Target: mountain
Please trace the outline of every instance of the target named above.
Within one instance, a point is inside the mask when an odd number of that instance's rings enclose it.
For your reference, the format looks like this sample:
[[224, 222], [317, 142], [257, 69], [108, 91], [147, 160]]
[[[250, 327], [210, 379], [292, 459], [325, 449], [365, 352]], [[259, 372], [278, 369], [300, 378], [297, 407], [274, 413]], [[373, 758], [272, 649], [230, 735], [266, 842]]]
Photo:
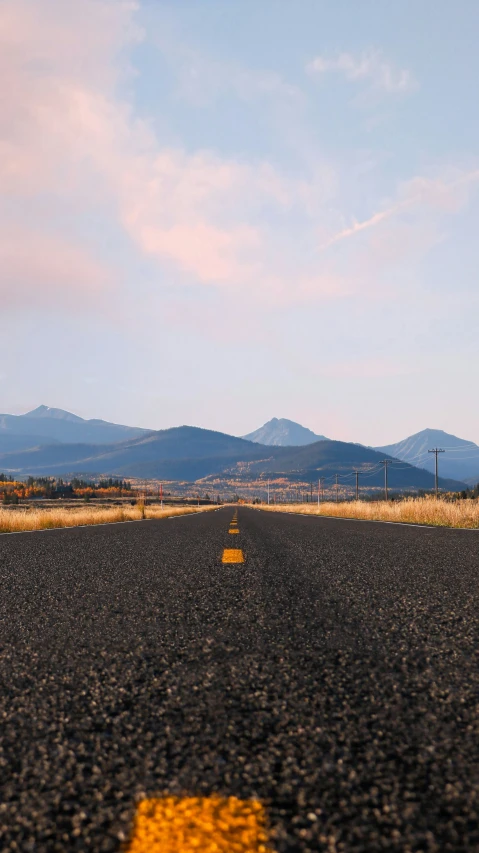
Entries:
[[314, 443], [320, 440], [327, 440], [325, 436], [315, 434], [315, 433], [299, 424], [290, 420], [282, 418], [273, 418], [258, 429], [247, 435], [243, 436], [243, 438], [250, 441], [268, 446], [302, 446]]
[[[0, 471], [24, 475], [69, 475], [73, 474], [102, 475], [193, 481], [221, 475], [238, 482], [269, 477], [278, 477], [290, 482], [317, 482], [319, 477], [333, 479], [336, 474], [340, 474], [340, 484], [353, 486], [355, 469], [362, 471], [361, 485], [382, 486], [384, 477], [381, 462], [385, 454], [360, 445], [326, 439], [301, 447], [289, 447], [267, 446], [218, 432], [186, 426], [148, 433], [143, 437], [105, 445], [81, 444], [57, 444], [16, 452], [0, 454]], [[391, 488], [433, 488], [434, 476], [427, 471], [397, 461], [390, 466], [389, 479]], [[463, 484], [441, 480], [442, 488], [462, 488]]]
[[37, 475], [71, 473], [75, 472], [98, 474], [112, 473], [131, 476], [194, 480], [235, 465], [240, 460], [258, 459], [265, 456], [266, 448], [230, 435], [194, 427], [183, 426], [149, 433], [139, 438], [105, 445], [83, 444], [60, 444], [37, 447], [15, 453], [0, 454], [0, 470]]
[[24, 418], [43, 418], [54, 419], [78, 423], [83, 422], [83, 419], [79, 416], [61, 409], [48, 407], [49, 406], [41, 405], [35, 409], [20, 416]]
[[397, 443], [374, 449], [433, 472], [435, 467], [435, 455], [427, 451], [434, 448], [441, 448], [446, 451], [438, 456], [438, 470], [441, 475], [448, 478], [475, 483], [479, 481], [479, 446], [473, 442], [465, 440], [441, 430], [425, 429]]
[[[337, 473], [339, 477], [339, 485], [353, 486], [355, 481], [354, 470], [360, 471], [359, 486], [384, 487], [384, 468], [382, 461], [387, 454], [356, 444], [325, 439], [307, 446], [286, 448], [275, 448], [269, 459], [254, 460], [241, 466], [243, 479], [252, 479], [256, 477], [285, 478], [292, 482], [297, 481], [310, 482], [316, 485], [320, 476], [323, 481], [329, 480], [329, 488]], [[389, 485], [391, 490], [408, 488], [429, 490], [434, 488], [434, 476], [429, 472], [391, 458], [388, 474]], [[461, 482], [440, 478], [440, 487], [444, 489], [459, 490], [465, 485]]]
[[83, 443], [106, 444], [147, 435], [149, 431], [141, 428], [119, 425], [96, 419], [86, 420], [72, 413], [42, 405], [32, 411], [22, 415], [0, 414], [0, 453], [25, 449], [58, 442], [65, 443]]

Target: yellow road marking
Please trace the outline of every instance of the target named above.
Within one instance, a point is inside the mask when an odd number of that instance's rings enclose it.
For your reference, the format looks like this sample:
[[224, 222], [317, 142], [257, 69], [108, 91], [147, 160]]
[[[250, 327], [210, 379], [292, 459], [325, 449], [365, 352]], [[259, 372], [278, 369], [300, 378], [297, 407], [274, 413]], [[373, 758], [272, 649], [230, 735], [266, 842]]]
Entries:
[[267, 845], [267, 825], [264, 807], [256, 800], [241, 800], [233, 796], [225, 798], [214, 795], [210, 797], [177, 797], [169, 796], [142, 800], [137, 807], [132, 837], [126, 853], [268, 853], [272, 853], [272, 848]]
[[227, 564], [232, 563], [243, 563], [245, 558], [241, 549], [224, 549], [222, 558], [222, 562]]
[[230, 533], [228, 534], [239, 534], [239, 529], [237, 528], [230, 528], [228, 532]]

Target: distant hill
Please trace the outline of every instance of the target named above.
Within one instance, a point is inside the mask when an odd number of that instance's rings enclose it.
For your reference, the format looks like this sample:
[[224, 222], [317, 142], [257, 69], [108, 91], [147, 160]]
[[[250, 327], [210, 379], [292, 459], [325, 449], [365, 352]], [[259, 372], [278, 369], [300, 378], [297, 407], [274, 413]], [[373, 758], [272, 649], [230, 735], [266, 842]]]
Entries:
[[83, 443], [106, 444], [147, 435], [149, 431], [141, 428], [119, 425], [96, 419], [86, 420], [67, 411], [42, 405], [32, 411], [20, 416], [0, 413], [0, 453], [37, 447], [42, 444], [67, 443]]
[[83, 444], [66, 444], [46, 445], [14, 453], [0, 454], [0, 470], [41, 475], [79, 472], [101, 474], [112, 473], [133, 476], [194, 480], [236, 464], [238, 460], [248, 460], [265, 456], [265, 448], [239, 438], [218, 432], [186, 426], [150, 432], [139, 438], [105, 445]]
[[287, 419], [273, 418], [255, 431], [247, 435], [243, 436], [244, 439], [268, 446], [302, 446], [314, 443], [320, 440], [327, 440], [325, 436], [317, 435], [310, 430], [297, 423]]
[[[0, 454], [0, 471], [21, 475], [69, 475], [73, 474], [110, 475], [192, 481], [222, 475], [234, 481], [257, 479], [266, 476], [278, 476], [290, 482], [305, 481], [316, 482], [319, 477], [332, 478], [339, 473], [341, 484], [352, 485], [354, 469], [362, 471], [361, 485], [383, 486], [383, 469], [381, 463], [384, 454], [357, 444], [324, 440], [302, 447], [289, 447], [267, 446], [218, 432], [187, 426], [148, 433], [140, 438], [106, 445], [80, 444], [57, 444], [38, 447], [23, 451]], [[432, 489], [435, 480], [429, 472], [396, 461], [390, 467], [390, 488], [415, 488]], [[463, 488], [463, 483], [451, 483], [441, 480], [443, 488]]]
[[437, 447], [444, 449], [446, 453], [440, 454], [438, 466], [440, 474], [445, 477], [475, 483], [479, 481], [479, 446], [473, 442], [465, 440], [441, 430], [425, 429], [397, 443], [374, 449], [391, 455], [432, 472], [434, 471], [435, 461], [434, 454], [428, 453], [428, 450]]
[[[271, 457], [266, 460], [254, 460], [242, 466], [241, 476], [245, 479], [259, 477], [284, 477], [290, 481], [308, 481], [316, 485], [319, 478], [329, 481], [328, 486], [339, 474], [339, 484], [352, 486], [354, 482], [354, 470], [360, 471], [359, 486], [382, 487], [384, 482], [384, 468], [381, 462], [387, 454], [356, 444], [325, 439], [310, 445], [296, 448], [275, 448]], [[389, 483], [391, 490], [408, 488], [430, 490], [434, 487], [434, 476], [429, 472], [393, 459], [389, 469]], [[444, 489], [458, 490], [464, 487], [464, 482], [440, 478], [440, 487]]]

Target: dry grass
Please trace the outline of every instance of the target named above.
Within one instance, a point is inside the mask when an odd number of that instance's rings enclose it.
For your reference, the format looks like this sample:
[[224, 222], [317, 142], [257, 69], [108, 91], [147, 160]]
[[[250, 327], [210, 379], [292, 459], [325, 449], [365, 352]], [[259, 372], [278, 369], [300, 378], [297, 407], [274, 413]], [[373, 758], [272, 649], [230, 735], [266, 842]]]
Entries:
[[425, 497], [389, 502], [384, 501], [370, 502], [355, 501], [349, 502], [324, 502], [319, 505], [303, 504], [261, 506], [263, 510], [338, 517], [432, 525], [456, 528], [479, 528], [479, 499], [469, 500], [447, 501], [430, 497]]
[[139, 505], [124, 507], [83, 507], [44, 509], [36, 509], [22, 508], [11, 510], [0, 508], [0, 533], [6, 533], [69, 527], [141, 520], [143, 518], [162, 518], [188, 514], [214, 509], [214, 506], [198, 507], [166, 507], [162, 509], [158, 506], [145, 506]]

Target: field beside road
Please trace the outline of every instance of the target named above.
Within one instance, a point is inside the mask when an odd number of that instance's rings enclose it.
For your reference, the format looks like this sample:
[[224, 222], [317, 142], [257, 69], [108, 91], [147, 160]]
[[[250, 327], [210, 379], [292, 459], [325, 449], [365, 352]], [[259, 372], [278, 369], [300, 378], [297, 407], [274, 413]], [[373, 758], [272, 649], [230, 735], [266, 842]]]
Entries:
[[102, 524], [165, 518], [195, 513], [216, 508], [215, 506], [189, 507], [161, 507], [156, 505], [146, 506], [140, 503], [133, 506], [97, 506], [63, 507], [44, 509], [19, 508], [11, 509], [0, 508], [0, 533], [9, 533]]
[[391, 501], [326, 501], [319, 504], [287, 504], [261, 505], [261, 510], [289, 513], [299, 513], [318, 516], [358, 519], [373, 521], [382, 521], [456, 528], [465, 528], [472, 529], [479, 528], [479, 499], [448, 501], [440, 498], [426, 497]]

